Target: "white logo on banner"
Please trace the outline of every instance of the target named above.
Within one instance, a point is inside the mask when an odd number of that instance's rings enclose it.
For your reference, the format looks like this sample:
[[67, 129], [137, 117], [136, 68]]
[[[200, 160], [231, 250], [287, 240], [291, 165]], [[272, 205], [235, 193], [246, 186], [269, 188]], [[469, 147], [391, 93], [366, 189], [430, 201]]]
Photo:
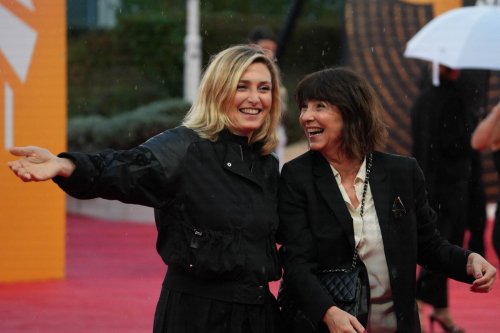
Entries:
[[[3, 55], [21, 82], [24, 83], [27, 77], [33, 54], [38, 34], [37, 32], [0, 4], [0, 51]], [[5, 119], [5, 148], [7, 149], [13, 146], [14, 130], [14, 92], [8, 83], [4, 81], [4, 91], [5, 101], [4, 105]], [[31, 11], [35, 10], [31, 0], [16, 0], [21, 4]]]

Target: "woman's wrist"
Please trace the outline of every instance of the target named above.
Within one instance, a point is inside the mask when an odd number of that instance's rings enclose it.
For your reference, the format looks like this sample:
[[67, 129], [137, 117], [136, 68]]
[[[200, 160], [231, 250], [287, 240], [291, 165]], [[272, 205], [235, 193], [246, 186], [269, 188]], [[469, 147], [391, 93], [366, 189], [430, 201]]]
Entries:
[[67, 158], [63, 158], [57, 157], [58, 161], [59, 164], [61, 168], [59, 172], [58, 171], [58, 175], [66, 178], [70, 177], [76, 167], [72, 160], [71, 160]]

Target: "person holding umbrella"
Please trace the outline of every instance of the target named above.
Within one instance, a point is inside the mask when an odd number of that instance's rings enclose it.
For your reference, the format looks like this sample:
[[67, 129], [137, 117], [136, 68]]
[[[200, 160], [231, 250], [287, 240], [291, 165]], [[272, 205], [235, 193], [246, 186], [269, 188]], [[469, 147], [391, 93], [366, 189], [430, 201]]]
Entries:
[[[462, 246], [468, 219], [469, 193], [472, 165], [473, 151], [469, 143], [473, 125], [462, 100], [456, 82], [461, 71], [440, 65], [440, 86], [434, 86], [430, 85], [423, 89], [415, 101], [411, 110], [411, 131], [413, 140], [412, 155], [418, 162], [425, 176], [428, 195], [429, 205], [437, 214], [437, 227], [442, 237], [453, 244]], [[446, 276], [432, 271], [422, 267], [417, 280], [417, 298], [420, 311], [422, 316], [424, 304], [429, 304], [433, 306], [434, 310], [430, 317], [431, 325], [435, 322], [439, 323], [445, 331], [459, 333], [465, 331], [457, 326], [449, 310], [448, 303], [448, 289]]]

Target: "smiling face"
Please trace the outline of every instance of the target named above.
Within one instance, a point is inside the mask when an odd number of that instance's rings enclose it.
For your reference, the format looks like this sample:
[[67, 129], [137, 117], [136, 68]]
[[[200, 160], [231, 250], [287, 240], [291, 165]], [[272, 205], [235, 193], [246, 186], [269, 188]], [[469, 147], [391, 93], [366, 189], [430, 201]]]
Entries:
[[341, 113], [337, 106], [330, 104], [331, 103], [315, 100], [311, 100], [303, 103], [299, 119], [309, 141], [311, 151], [312, 150], [319, 151], [325, 156], [337, 156], [338, 150], [342, 143], [342, 139], [343, 121]]
[[233, 125], [228, 128], [233, 134], [250, 137], [252, 136], [253, 132], [260, 128], [264, 121], [269, 115], [272, 103], [272, 80], [270, 71], [264, 63], [252, 63], [245, 71], [238, 82], [237, 89], [227, 114]]

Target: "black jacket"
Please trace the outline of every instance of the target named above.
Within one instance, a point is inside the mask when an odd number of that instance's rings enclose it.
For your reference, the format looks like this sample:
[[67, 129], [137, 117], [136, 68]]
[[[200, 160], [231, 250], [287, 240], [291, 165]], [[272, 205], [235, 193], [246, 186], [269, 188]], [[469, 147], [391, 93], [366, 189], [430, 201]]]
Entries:
[[[325, 291], [314, 274], [317, 269], [350, 268], [355, 246], [353, 222], [328, 162], [320, 152], [310, 151], [284, 165], [280, 182], [278, 211], [280, 218], [280, 226], [278, 232], [278, 242], [283, 245], [280, 250], [286, 284], [298, 295], [302, 302], [302, 310], [313, 322], [319, 324], [326, 311], [335, 304]], [[415, 295], [416, 265], [418, 264], [446, 275], [456, 280], [472, 282], [472, 277], [466, 275], [466, 265], [469, 252], [442, 240], [436, 228], [436, 214], [428, 206], [422, 172], [414, 159], [374, 151], [372, 168], [369, 181], [381, 230], [397, 322], [398, 332], [420, 332]], [[401, 198], [407, 213], [397, 219], [392, 210], [394, 201], [397, 196]]]
[[72, 159], [76, 164], [76, 169], [69, 179], [55, 178], [62, 189], [75, 198], [86, 199], [98, 197], [154, 207], [158, 232], [157, 251], [169, 267], [164, 283], [164, 287], [202, 297], [247, 304], [260, 304], [265, 302], [269, 294], [268, 281], [280, 280], [281, 274], [274, 237], [278, 226], [277, 203], [278, 161], [273, 155], [259, 156], [260, 142], [248, 147], [247, 138], [234, 135], [226, 130], [220, 133], [219, 138], [215, 143], [201, 138], [193, 131], [185, 127], [178, 127], [158, 135], [136, 148], [125, 151], [105, 150], [94, 154], [64, 153], [59, 156]]
[[424, 173], [429, 193], [434, 193], [434, 188], [438, 182], [443, 188], [450, 182], [470, 179], [472, 158], [479, 159], [479, 155], [473, 151], [470, 145], [470, 138], [475, 126], [472, 113], [468, 114], [464, 102], [461, 97], [457, 86], [453, 82], [443, 79], [439, 87], [430, 86], [425, 88], [417, 98], [411, 110], [412, 123], [411, 128], [413, 141], [412, 156], [416, 158]]

